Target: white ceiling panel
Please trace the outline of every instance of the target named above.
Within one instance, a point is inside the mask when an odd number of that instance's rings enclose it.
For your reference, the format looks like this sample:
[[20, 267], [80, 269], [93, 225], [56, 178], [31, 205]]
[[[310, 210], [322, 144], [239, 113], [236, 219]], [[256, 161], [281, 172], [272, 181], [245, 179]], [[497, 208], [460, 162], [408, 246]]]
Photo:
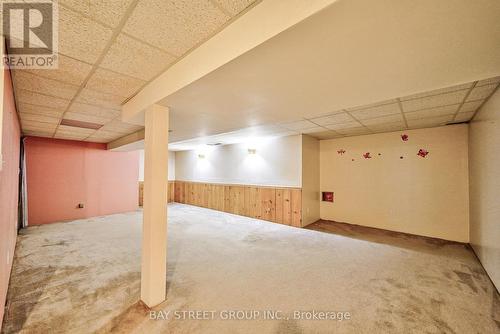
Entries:
[[150, 44], [155, 45], [175, 56], [180, 56], [202, 41], [206, 39], [212, 35], [231, 18], [219, 9], [210, 0], [176, 2], [172, 1], [156, 0], [140, 0], [136, 7], [130, 16], [123, 30], [125, 32], [139, 39], [146, 41]]
[[335, 130], [336, 131], [340, 129], [346, 129], [362, 127], [362, 126], [359, 122], [355, 121], [353, 121], [349, 122], [340, 124], [334, 124], [326, 125], [325, 127], [331, 130]]
[[398, 122], [399, 123], [404, 124], [403, 114], [400, 113], [396, 114], [385, 116], [380, 117], [361, 120], [359, 122], [367, 126], [385, 124], [390, 123], [394, 123]]
[[444, 115], [446, 116], [441, 116], [429, 118], [418, 119], [412, 120], [408, 120], [408, 124], [409, 128], [417, 128], [432, 127], [445, 125], [450, 122], [452, 122], [454, 115]]
[[439, 107], [448, 105], [459, 104], [463, 101], [468, 91], [469, 90], [462, 90], [454, 92], [431, 96], [415, 99], [402, 101], [403, 112], [409, 112]]
[[460, 113], [465, 112], [469, 112], [476, 111], [484, 102], [484, 100], [476, 100], [478, 101], [465, 102], [461, 107], [459, 111]]
[[318, 118], [310, 119], [311, 121], [317, 125], [324, 126], [339, 124], [351, 123], [351, 122], [355, 121], [350, 115], [345, 112], [341, 112], [343, 113], [339, 113], [328, 116], [326, 116]]
[[100, 66], [107, 69], [143, 80], [150, 80], [158, 74], [166, 69], [168, 65], [172, 64], [176, 58], [165, 52], [122, 34], [117, 38], [104, 58]]
[[497, 88], [498, 84], [489, 84], [472, 89], [472, 90], [467, 98], [467, 101], [471, 101], [480, 100], [484, 99], [490, 96], [494, 91]]
[[398, 103], [392, 103], [390, 104], [380, 105], [364, 109], [356, 110], [350, 112], [356, 119], [361, 120], [380, 117], [389, 115], [400, 114], [401, 112], [400, 108]]
[[420, 110], [418, 111], [405, 113], [405, 116], [407, 120], [415, 120], [424, 118], [428, 118], [441, 116], [448, 115], [452, 115], [456, 113], [460, 105], [461, 104], [456, 104], [454, 105], [444, 106], [435, 108]]
[[400, 98], [403, 101], [415, 99], [437, 95], [453, 92], [461, 90], [467, 90], [471, 88], [473, 83], [465, 83], [467, 84], [458, 85], [435, 90], [412, 95]]

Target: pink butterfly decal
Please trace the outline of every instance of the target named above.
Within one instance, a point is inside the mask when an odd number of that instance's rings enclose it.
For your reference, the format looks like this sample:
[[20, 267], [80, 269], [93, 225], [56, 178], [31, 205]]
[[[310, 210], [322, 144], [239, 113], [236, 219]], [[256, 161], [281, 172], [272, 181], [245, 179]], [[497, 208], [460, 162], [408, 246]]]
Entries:
[[404, 141], [408, 141], [409, 136], [407, 134], [403, 134], [402, 136], [401, 134], [401, 139]]
[[423, 149], [419, 149], [418, 153], [416, 154], [419, 156], [423, 158], [424, 158], [430, 153], [427, 150]]
[[341, 149], [337, 151], [338, 154], [343, 155], [346, 151], [343, 149]]
[[369, 159], [373, 157], [370, 156], [370, 152], [365, 152], [367, 153], [363, 154], [363, 156], [365, 159]]

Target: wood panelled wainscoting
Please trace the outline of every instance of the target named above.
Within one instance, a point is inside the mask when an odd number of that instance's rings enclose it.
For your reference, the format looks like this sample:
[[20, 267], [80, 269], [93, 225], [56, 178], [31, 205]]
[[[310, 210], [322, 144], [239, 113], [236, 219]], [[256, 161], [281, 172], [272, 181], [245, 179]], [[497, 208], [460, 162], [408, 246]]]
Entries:
[[[234, 185], [194, 182], [180, 181], [169, 181], [168, 190], [168, 202], [174, 202], [192, 205], [273, 222], [298, 227], [302, 227], [302, 217], [301, 188], [289, 188], [262, 186], [238, 185]], [[142, 206], [143, 197], [143, 182], [139, 183], [139, 205]]]
[[[174, 181], [170, 181], [169, 180], [168, 185], [167, 202], [169, 203], [174, 201], [174, 187], [175, 189]], [[144, 187], [144, 183], [143, 181], [139, 181], [139, 199], [138, 197], [139, 202], [139, 206], [142, 207], [143, 205]]]
[[175, 202], [198, 206], [239, 215], [250, 217], [292, 226], [301, 227], [302, 216], [301, 209], [301, 188], [282, 188], [262, 186], [232, 185], [179, 181], [175, 181], [174, 200]]

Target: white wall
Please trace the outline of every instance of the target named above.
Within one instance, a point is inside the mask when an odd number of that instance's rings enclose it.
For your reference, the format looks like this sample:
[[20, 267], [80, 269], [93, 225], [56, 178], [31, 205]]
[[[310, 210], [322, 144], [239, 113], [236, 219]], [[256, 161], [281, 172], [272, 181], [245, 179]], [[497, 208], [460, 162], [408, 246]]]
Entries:
[[496, 92], [481, 109], [470, 124], [469, 154], [470, 176], [470, 242], [477, 255], [496, 287], [500, 289], [500, 89]]
[[[168, 158], [168, 180], [171, 181], [175, 180], [175, 152], [171, 151], [169, 151]], [[139, 181], [144, 181], [144, 150], [139, 150], [140, 154], [139, 163]]]
[[[301, 187], [301, 151], [302, 143], [300, 135], [295, 135], [245, 143], [220, 146], [205, 146], [200, 150], [182, 151], [176, 152], [176, 180], [213, 183], [259, 185]], [[256, 154], [248, 154], [248, 148], [256, 148]], [[199, 154], [203, 154], [205, 158], [199, 158]]]
[[302, 139], [302, 226], [305, 226], [315, 222], [320, 219], [320, 157], [320, 145], [319, 140], [303, 134]]
[[[321, 218], [336, 221], [463, 242], [469, 242], [468, 149], [468, 125], [454, 125], [449, 126], [326, 140], [320, 142], [320, 182], [322, 191], [334, 191], [335, 203], [321, 202]], [[418, 157], [417, 153], [420, 148], [426, 149], [431, 153], [425, 158]], [[409, 140], [405, 142], [399, 137], [403, 133], [409, 134]], [[371, 152], [372, 159], [365, 159], [362, 154]], [[337, 151], [342, 149], [346, 151], [342, 156]]]

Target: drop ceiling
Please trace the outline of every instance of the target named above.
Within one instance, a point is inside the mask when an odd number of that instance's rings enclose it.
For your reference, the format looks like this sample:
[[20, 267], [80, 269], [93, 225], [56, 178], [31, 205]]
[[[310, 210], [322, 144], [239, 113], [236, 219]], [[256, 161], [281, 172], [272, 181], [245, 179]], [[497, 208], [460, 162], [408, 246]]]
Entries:
[[[433, 126], [468, 121], [498, 86], [500, 48], [495, 43], [500, 35], [500, 24], [495, 19], [500, 11], [499, 2], [488, 1], [484, 3], [443, 1], [437, 7], [433, 1], [416, 2], [408, 0], [371, 2], [339, 1], [158, 102], [170, 108], [171, 141], [180, 144], [211, 141], [231, 142], [243, 136], [276, 135], [303, 133], [322, 139]], [[159, 0], [94, 1], [60, 0], [59, 69], [54, 71], [14, 71], [15, 92], [24, 134], [98, 142], [109, 142], [141, 129], [141, 126], [122, 122], [120, 116], [122, 105], [192, 49], [215, 34], [259, 2], [240, 0], [163, 1]], [[104, 125], [97, 130], [61, 125], [62, 118], [76, 121]], [[376, 41], [366, 32], [381, 28]]]
[[268, 137], [304, 134], [320, 139], [327, 139], [394, 131], [442, 126], [470, 121], [478, 110], [486, 101], [500, 86], [500, 77], [495, 77], [469, 83], [392, 99], [362, 106], [352, 107], [306, 118], [302, 118], [287, 122], [256, 126], [211, 136], [206, 136], [177, 142], [169, 145], [170, 150], [186, 150], [195, 149], [201, 145], [219, 142], [225, 144], [229, 144], [243, 142], [253, 137]]
[[[23, 134], [28, 135], [95, 142], [109, 142], [142, 128], [141, 126], [125, 123], [120, 120], [121, 105], [152, 80], [192, 49], [212, 36], [234, 20], [241, 13], [255, 4], [255, 0], [207, 0], [185, 1], [143, 0], [109, 0], [103, 1], [59, 0], [59, 68], [55, 70], [12, 70], [17, 107], [20, 115]], [[62, 119], [104, 125], [97, 130], [61, 125]]]

